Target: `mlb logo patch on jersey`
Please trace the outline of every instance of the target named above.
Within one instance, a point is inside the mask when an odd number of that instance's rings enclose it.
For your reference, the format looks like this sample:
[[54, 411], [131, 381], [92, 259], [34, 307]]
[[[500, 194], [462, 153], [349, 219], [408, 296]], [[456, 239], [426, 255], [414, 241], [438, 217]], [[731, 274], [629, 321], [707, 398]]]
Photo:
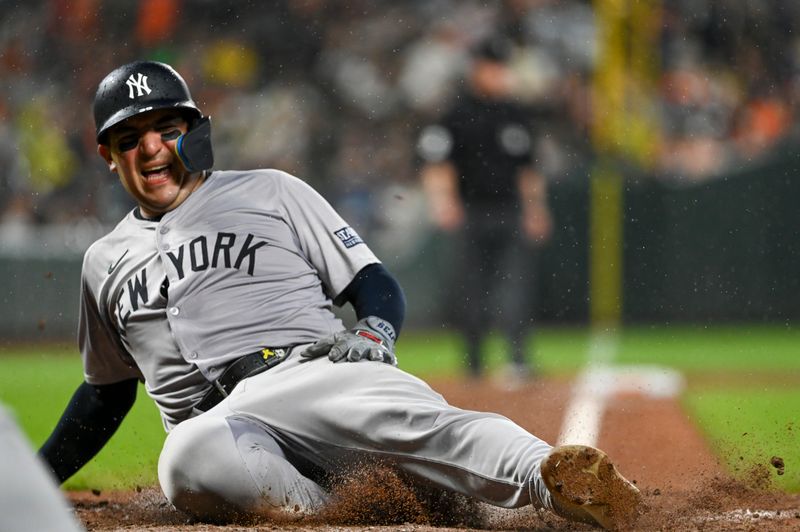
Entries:
[[347, 226], [334, 232], [335, 235], [342, 241], [346, 248], [350, 248], [363, 243], [362, 239], [359, 236], [351, 227]]

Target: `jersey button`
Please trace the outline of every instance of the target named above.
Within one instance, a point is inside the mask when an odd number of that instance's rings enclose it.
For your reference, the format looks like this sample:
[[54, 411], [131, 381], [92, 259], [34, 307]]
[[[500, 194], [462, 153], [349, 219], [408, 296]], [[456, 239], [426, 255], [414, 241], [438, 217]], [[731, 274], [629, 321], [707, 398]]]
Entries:
[[169, 309], [169, 313], [174, 316], [175, 316], [179, 315], [180, 311], [181, 310], [177, 307], [170, 307]]
[[159, 231], [161, 234], [165, 234], [169, 232], [170, 231], [169, 227], [165, 226], [162, 226], [159, 230]]
[[197, 359], [198, 357], [198, 353], [196, 352], [192, 352], [189, 354], [189, 358], [193, 359]]
[[165, 251], [168, 251], [170, 249], [170, 245], [167, 243], [165, 243], [161, 245], [161, 249]]

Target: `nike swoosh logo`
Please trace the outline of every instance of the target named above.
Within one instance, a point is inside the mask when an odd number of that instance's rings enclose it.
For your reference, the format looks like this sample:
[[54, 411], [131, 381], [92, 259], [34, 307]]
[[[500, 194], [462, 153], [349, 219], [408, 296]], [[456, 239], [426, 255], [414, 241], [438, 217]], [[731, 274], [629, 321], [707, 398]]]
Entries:
[[108, 273], [109, 275], [113, 272], [123, 259], [128, 253], [130, 249], [126, 249], [126, 250], [123, 254], [116, 262], [116, 263], [110, 265], [108, 269]]

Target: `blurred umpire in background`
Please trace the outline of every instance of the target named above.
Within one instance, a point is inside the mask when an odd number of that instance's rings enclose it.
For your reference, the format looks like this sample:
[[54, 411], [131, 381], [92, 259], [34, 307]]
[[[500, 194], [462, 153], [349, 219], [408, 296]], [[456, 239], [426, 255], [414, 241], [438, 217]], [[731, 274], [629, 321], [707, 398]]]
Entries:
[[552, 221], [547, 199], [546, 180], [534, 167], [533, 138], [530, 129], [533, 119], [529, 110], [513, 99], [514, 77], [509, 62], [513, 50], [510, 41], [500, 36], [493, 36], [473, 48], [464, 91], [437, 124], [426, 127], [418, 138], [417, 149], [423, 164], [421, 176], [433, 221], [438, 228], [457, 237], [454, 271], [456, 284], [452, 289], [458, 298], [456, 318], [466, 343], [469, 370], [473, 377], [481, 376], [483, 369], [481, 344], [493, 325], [503, 332], [510, 346], [509, 384], [531, 377], [534, 372], [526, 355], [525, 342], [531, 330], [533, 311], [536, 248], [551, 236]]

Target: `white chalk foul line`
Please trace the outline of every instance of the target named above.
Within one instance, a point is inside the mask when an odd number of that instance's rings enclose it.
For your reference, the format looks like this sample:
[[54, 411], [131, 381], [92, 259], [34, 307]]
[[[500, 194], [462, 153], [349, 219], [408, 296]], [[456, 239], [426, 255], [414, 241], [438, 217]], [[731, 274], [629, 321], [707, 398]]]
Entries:
[[604, 332], [592, 336], [586, 367], [577, 378], [570, 401], [567, 407], [560, 434], [557, 440], [558, 445], [570, 444], [597, 445], [602, 424], [602, 419], [610, 398], [619, 393], [638, 393], [652, 397], [671, 397], [679, 394], [684, 385], [683, 377], [677, 372], [669, 368], [654, 366], [611, 366], [617, 352], [617, 338], [614, 333]]
[[594, 368], [588, 368], [580, 374], [574, 387], [572, 397], [566, 411], [558, 441], [558, 445], [571, 444], [579, 444], [595, 446], [599, 436], [601, 421], [609, 393], [606, 387], [606, 381], [594, 378]]
[[716, 515], [709, 515], [695, 520], [700, 523], [718, 522], [735, 523], [751, 523], [763, 520], [773, 520], [796, 519], [796, 510], [780, 510], [739, 509]]

